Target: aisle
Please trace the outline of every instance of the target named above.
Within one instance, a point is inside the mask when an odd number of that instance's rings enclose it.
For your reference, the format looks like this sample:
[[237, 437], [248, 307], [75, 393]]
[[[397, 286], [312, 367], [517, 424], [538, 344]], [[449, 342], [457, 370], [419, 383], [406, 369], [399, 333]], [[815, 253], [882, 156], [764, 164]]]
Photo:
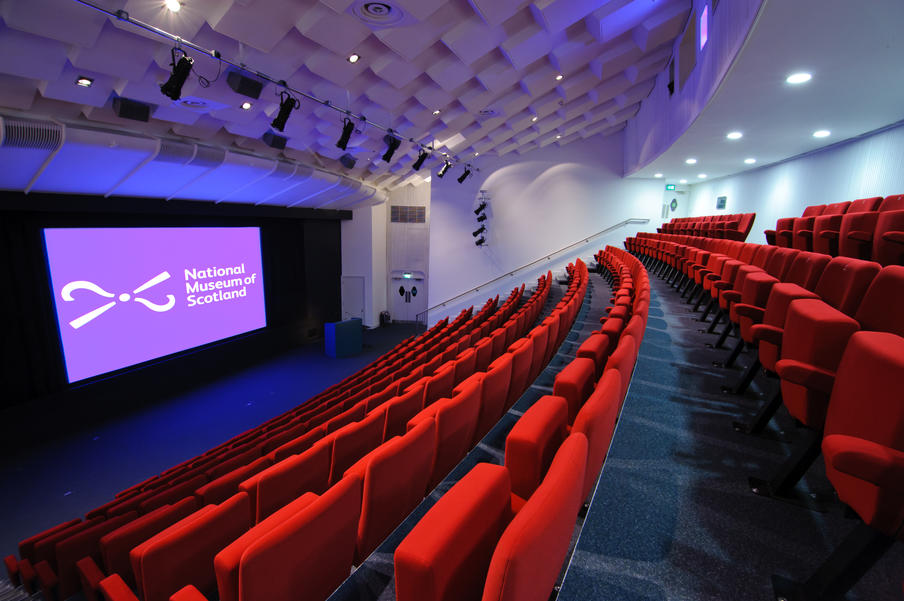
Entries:
[[[558, 601], [766, 601], [772, 599], [771, 573], [800, 578], [808, 577], [855, 524], [838, 509], [822, 515], [751, 494], [746, 483], [749, 475], [769, 476], [790, 451], [790, 446], [733, 432], [731, 421], [754, 410], [777, 386], [777, 381], [760, 377], [742, 398], [721, 393], [721, 386], [735, 384], [754, 353], [743, 353], [733, 370], [713, 366], [713, 361], [723, 361], [728, 351], [705, 347], [717, 338], [700, 330], [705, 327], [673, 290], [653, 276], [650, 317], [623, 412], [569, 571]], [[904, 574], [904, 545], [898, 542], [848, 595], [848, 600], [889, 601], [901, 599], [901, 579]], [[805, 479], [813, 489], [828, 490], [820, 459]], [[794, 427], [782, 409], [778, 423], [793, 435]]]

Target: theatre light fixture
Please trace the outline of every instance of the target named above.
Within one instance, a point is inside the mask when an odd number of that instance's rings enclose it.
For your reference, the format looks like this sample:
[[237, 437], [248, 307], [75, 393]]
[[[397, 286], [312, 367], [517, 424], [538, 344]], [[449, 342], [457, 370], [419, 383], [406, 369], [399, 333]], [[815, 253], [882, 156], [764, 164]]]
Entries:
[[343, 121], [343, 129], [340, 137], [336, 144], [337, 147], [343, 150], [346, 150], [349, 141], [354, 130], [354, 122], [350, 119], [346, 117]]
[[420, 170], [423, 164], [429, 155], [426, 150], [421, 150], [418, 157], [414, 163], [413, 162], [412, 168], [416, 171]]
[[486, 231], [486, 227], [485, 225], [481, 225], [476, 231], [472, 232], [472, 237], [476, 237]]
[[[173, 71], [167, 82], [161, 85], [161, 92], [173, 100], [179, 100], [181, 96], [181, 90], [187, 78], [191, 71], [193, 63], [193, 59], [180, 49], [174, 47], [171, 52]], [[183, 55], [177, 61], [176, 57], [177, 51]]]
[[447, 160], [445, 160], [443, 166], [436, 175], [440, 178], [443, 178], [446, 173], [451, 166], [451, 162]]
[[485, 213], [478, 216], [477, 219], [478, 222], [483, 222], [487, 220], [487, 216]]
[[471, 174], [471, 167], [469, 163], [465, 168], [464, 172], [457, 179], [458, 183], [463, 183]]
[[486, 201], [482, 201], [474, 211], [474, 214], [477, 215], [484, 211], [486, 209], [487, 205]]
[[388, 130], [391, 132], [384, 135], [383, 140], [386, 145], [387, 143], [387, 148], [385, 152], [382, 156], [382, 160], [388, 163], [391, 159], [393, 155], [400, 145], [401, 144], [401, 140], [392, 135], [392, 130]]
[[481, 246], [485, 244], [486, 242], [485, 238], [483, 237], [481, 237], [475, 241], [475, 245], [477, 246]]
[[271, 122], [271, 126], [275, 129], [281, 132], [284, 131], [285, 126], [292, 110], [296, 109], [300, 104], [298, 100], [285, 91], [280, 93], [280, 108], [277, 117]]

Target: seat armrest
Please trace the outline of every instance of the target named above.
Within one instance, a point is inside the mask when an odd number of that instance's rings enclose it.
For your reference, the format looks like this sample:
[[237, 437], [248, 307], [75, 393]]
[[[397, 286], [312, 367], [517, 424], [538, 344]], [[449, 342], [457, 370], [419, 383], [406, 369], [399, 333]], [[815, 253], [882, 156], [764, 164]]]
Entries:
[[736, 303], [740, 301], [742, 297], [740, 292], [735, 290], [727, 290], [722, 293], [722, 298], [731, 303]]
[[83, 593], [87, 601], [100, 601], [100, 591], [99, 587], [100, 581], [107, 577], [99, 567], [91, 556], [83, 558], [76, 563], [76, 568], [79, 574]]
[[783, 328], [779, 328], [775, 326], [764, 324], [757, 324], [751, 327], [751, 335], [754, 342], [764, 341], [777, 346], [781, 346], [783, 337]]
[[776, 371], [782, 379], [805, 387], [809, 389], [827, 394], [831, 394], [835, 379], [835, 372], [830, 371], [807, 363], [791, 359], [782, 359], [776, 363]]
[[208, 601], [206, 597], [193, 585], [187, 585], [172, 595], [170, 597], [170, 601]]
[[723, 291], [730, 290], [731, 288], [731, 282], [721, 280], [714, 282], [713, 287]]
[[139, 601], [138, 597], [134, 594], [131, 590], [118, 574], [113, 574], [100, 582], [99, 587], [102, 592], [105, 601]]
[[833, 240], [837, 240], [840, 232], [836, 230], [822, 230], [820, 233], [820, 237], [826, 239]]
[[904, 452], [866, 439], [840, 434], [834, 434], [824, 437], [823, 448], [826, 459], [832, 466], [839, 471], [872, 483], [880, 487], [901, 491], [904, 490]]
[[813, 230], [805, 230], [801, 229], [803, 230], [798, 230], [796, 233], [806, 238], [812, 238], [813, 234]]
[[711, 281], [716, 282], [720, 280], [720, 274], [714, 273], [707, 273], [705, 277], [706, 279]]
[[739, 303], [734, 305], [734, 309], [739, 316], [748, 318], [757, 323], [761, 323], [765, 315], [765, 309], [752, 305], [744, 303]]
[[900, 244], [904, 244], [904, 231], [888, 231], [884, 232], [882, 236], [883, 240]]
[[858, 241], [867, 243], [871, 243], [873, 239], [873, 233], [868, 231], [852, 230], [847, 233], [847, 238]]
[[37, 576], [37, 581], [46, 601], [49, 601], [57, 598], [57, 588], [59, 584], [59, 579], [48, 561], [44, 560], [35, 564], [34, 569]]
[[15, 586], [20, 585], [19, 569], [17, 560], [14, 555], [9, 555], [4, 558], [4, 562], [9, 580]]

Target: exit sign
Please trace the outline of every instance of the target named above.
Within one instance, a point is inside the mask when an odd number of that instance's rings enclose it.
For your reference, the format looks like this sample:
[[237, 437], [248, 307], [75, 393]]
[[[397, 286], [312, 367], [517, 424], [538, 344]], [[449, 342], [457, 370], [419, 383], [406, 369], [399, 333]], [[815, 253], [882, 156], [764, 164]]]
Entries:
[[676, 185], [674, 184], [666, 184], [666, 185], [665, 189], [668, 191], [672, 191], [676, 190]]

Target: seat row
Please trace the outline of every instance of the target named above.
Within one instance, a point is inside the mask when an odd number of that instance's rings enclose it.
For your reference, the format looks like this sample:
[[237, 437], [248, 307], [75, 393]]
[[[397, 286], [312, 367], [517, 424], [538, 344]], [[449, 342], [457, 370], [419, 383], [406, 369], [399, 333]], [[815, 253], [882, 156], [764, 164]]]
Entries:
[[756, 213], [746, 213], [744, 214], [725, 214], [696, 217], [677, 217], [659, 227], [656, 232], [665, 233], [720, 238], [742, 241], [745, 241], [752, 228]]
[[581, 352], [555, 376], [553, 394], [541, 397], [518, 420], [505, 440], [504, 465], [478, 463], [441, 498], [398, 546], [394, 555], [396, 601], [482, 600], [543, 601], [549, 598], [566, 560], [579, 509], [592, 492], [604, 464], [642, 339], [649, 305], [649, 282], [641, 264], [625, 252], [610, 247], [596, 255], [598, 268], [606, 273], [615, 293], [611, 300], [615, 302], [600, 331], [595, 331], [581, 344], [615, 335], [613, 348], [601, 355], [582, 356]]
[[[736, 431], [763, 436], [771, 419], [782, 406], [803, 428], [794, 453], [770, 479], [750, 477], [751, 490], [758, 494], [816, 506], [811, 497], [796, 490], [799, 481], [822, 452], [828, 479], [839, 497], [862, 521], [845, 542], [803, 586], [807, 598], [835, 598], [844, 594], [894, 540], [902, 537], [904, 514], [904, 398], [895, 384], [904, 374], [904, 320], [899, 305], [904, 296], [904, 266], [892, 265], [768, 245], [735, 254], [719, 240], [660, 240], [650, 244], [649, 239], [629, 242], [649, 264], [679, 290], [704, 290], [702, 283], [709, 281], [714, 296], [726, 302], [719, 306], [740, 338], [728, 362], [733, 362], [744, 345], [756, 349], [756, 357], [732, 392], [740, 394], [761, 369], [780, 378], [779, 390], [750, 423], [735, 422]], [[787, 583], [775, 577], [776, 595], [788, 596]]]
[[[29, 558], [42, 559], [34, 553], [37, 547], [51, 555], [35, 564], [44, 590], [66, 597], [62, 583], [71, 588], [73, 572], [78, 571], [87, 597], [92, 598], [111, 586], [128, 589], [132, 585], [146, 599], [171, 582], [166, 573], [183, 574], [172, 563], [156, 564], [136, 561], [134, 544], [163, 529], [168, 531], [179, 523], [227, 503], [232, 507], [237, 493], [245, 497], [251, 524], [261, 524], [304, 493], [318, 494], [338, 483], [348, 467], [364, 454], [404, 430], [405, 420], [411, 412], [433, 403], [437, 395], [451, 394], [448, 390], [475, 369], [480, 355], [487, 359], [494, 359], [493, 351], [509, 336], [514, 337], [528, 317], [535, 319], [546, 298], [551, 274], [547, 274], [536, 294], [500, 328], [475, 348], [466, 349], [429, 376], [421, 377], [389, 400], [372, 397], [356, 404], [360, 412], [348, 419], [349, 423], [330, 428], [332, 420], [296, 440], [295, 453], [280, 461], [278, 456], [259, 457], [194, 490], [194, 499], [189, 491], [201, 481], [187, 481], [183, 487], [167, 486], [167, 503], [139, 517], [136, 511], [111, 516], [103, 513], [90, 517], [85, 522], [73, 521], [22, 543], [19, 551], [25, 559], [18, 566], [13, 558], [10, 575], [28, 580]], [[104, 564], [110, 574], [115, 566], [125, 573], [110, 580], [99, 567]], [[66, 558], [76, 557], [83, 554], [74, 571]], [[68, 546], [78, 548], [68, 553], [52, 553]], [[182, 516], [205, 503], [205, 507], [186, 517]], [[205, 536], [194, 531], [193, 540], [204, 540]], [[146, 564], [152, 576], [141, 578]], [[474, 399], [473, 385], [468, 393], [460, 395]], [[59, 570], [62, 578], [56, 579], [53, 569]], [[152, 583], [150, 591], [142, 590], [146, 583]], [[298, 484], [299, 477], [308, 478], [303, 485]], [[431, 476], [439, 468], [431, 464]], [[131, 560], [125, 560], [122, 553], [128, 554]], [[223, 509], [230, 516], [235, 511]], [[198, 522], [200, 528], [209, 522]], [[212, 532], [220, 528], [212, 525]]]
[[[318, 413], [309, 411], [306, 404], [295, 410], [305, 412], [291, 423], [288, 430], [264, 425], [236, 438], [232, 444], [224, 445], [146, 482], [121, 493], [112, 502], [88, 512], [85, 521], [72, 520], [23, 541], [20, 545], [21, 561], [9, 556], [5, 561], [11, 580], [21, 581], [31, 589], [38, 580], [48, 599], [67, 597], [79, 588], [75, 563], [86, 554], [86, 549], [95, 550], [99, 537], [139, 516], [194, 495], [202, 502], [222, 500], [237, 489], [238, 483], [271, 464], [311, 445], [318, 439], [363, 416], [365, 408], [394, 395], [382, 391], [358, 401], [348, 410], [342, 410], [374, 387], [368, 384], [351, 397], [333, 404], [319, 403], [326, 408]], [[444, 338], [435, 334], [461, 323], [471, 312], [466, 310], [453, 324], [442, 323], [423, 337], [439, 341]], [[488, 316], [495, 307], [496, 299], [491, 299], [480, 313]], [[521, 298], [517, 288], [506, 303], [512, 306]], [[485, 322], [480, 315], [462, 324]], [[398, 354], [412, 341], [404, 341], [393, 354]], [[290, 436], [306, 429], [307, 433], [283, 443]], [[450, 347], [457, 344], [455, 335], [449, 335]], [[492, 316], [510, 314], [504, 309]], [[371, 380], [364, 369], [364, 382]], [[391, 383], [387, 388], [391, 392], [397, 386]], [[445, 355], [437, 353], [437, 361]]]
[[774, 230], [764, 230], [768, 244], [838, 256], [838, 255], [867, 260], [873, 260], [883, 265], [904, 264], [904, 195], [893, 195], [885, 197], [871, 197], [836, 203], [807, 206], [800, 217], [779, 218]]

